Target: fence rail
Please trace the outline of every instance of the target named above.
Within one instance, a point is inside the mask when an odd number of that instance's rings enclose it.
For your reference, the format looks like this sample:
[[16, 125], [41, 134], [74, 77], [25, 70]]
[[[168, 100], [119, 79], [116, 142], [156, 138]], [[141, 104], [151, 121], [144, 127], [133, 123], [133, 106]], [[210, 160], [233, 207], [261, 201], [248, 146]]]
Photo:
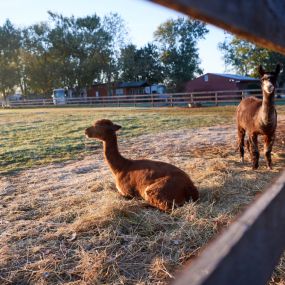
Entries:
[[[26, 99], [14, 101], [9, 101], [5, 104], [1, 104], [5, 107], [29, 107], [52, 106], [56, 105], [60, 106], [73, 105], [81, 105], [86, 106], [91, 105], [99, 107], [158, 107], [167, 106], [171, 107], [178, 106], [214, 106], [238, 104], [242, 98], [249, 96], [261, 96], [261, 89], [256, 89], [254, 90], [243, 90], [213, 91], [202, 92], [184, 93], [160, 94], [125, 95], [121, 96], [88, 97], [68, 98], [65, 99], [65, 103], [55, 104], [52, 99], [38, 99], [28, 100]], [[276, 100], [277, 104], [285, 104], [285, 89], [277, 89], [276, 96]]]
[[274, 268], [278, 262], [285, 248], [285, 171], [283, 171], [277, 180], [254, 202], [249, 207], [236, 221], [231, 224], [227, 230], [223, 233], [214, 241], [207, 246], [198, 258], [191, 263], [176, 280], [173, 285], [239, 285], [243, 284], [258, 285], [262, 285], [266, 284], [271, 275]]

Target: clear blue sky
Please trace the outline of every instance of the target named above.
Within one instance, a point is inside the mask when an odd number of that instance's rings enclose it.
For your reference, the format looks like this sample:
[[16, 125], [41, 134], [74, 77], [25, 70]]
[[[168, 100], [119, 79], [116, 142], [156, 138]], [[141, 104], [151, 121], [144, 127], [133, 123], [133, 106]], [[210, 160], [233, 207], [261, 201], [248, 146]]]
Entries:
[[[113, 12], [118, 13], [124, 20], [128, 29], [131, 41], [138, 46], [142, 46], [153, 40], [153, 33], [159, 25], [169, 18], [176, 18], [182, 14], [144, 0], [0, 0], [0, 24], [2, 25], [8, 17], [14, 25], [21, 27], [26, 26], [39, 22], [48, 20], [47, 10], [65, 15], [66, 16], [83, 16], [90, 15], [95, 13], [101, 17]], [[224, 72], [224, 64], [221, 53], [217, 50], [217, 43], [224, 40], [224, 32], [220, 29], [216, 28], [212, 26], [208, 26], [210, 32], [206, 35], [206, 39], [200, 41], [198, 45], [201, 61], [201, 66], [205, 73], [210, 72], [215, 72], [219, 73]]]

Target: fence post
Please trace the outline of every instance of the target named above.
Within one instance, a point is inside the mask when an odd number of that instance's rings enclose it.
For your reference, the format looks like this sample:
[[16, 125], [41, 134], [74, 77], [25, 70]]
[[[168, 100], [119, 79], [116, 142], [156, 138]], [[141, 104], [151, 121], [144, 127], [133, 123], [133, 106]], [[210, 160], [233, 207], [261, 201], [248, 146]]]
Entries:
[[192, 105], [194, 101], [193, 98], [193, 93], [191, 93], [190, 96], [190, 102]]
[[136, 95], [134, 95], [134, 107], [136, 107]]
[[170, 106], [173, 107], [173, 97], [171, 93], [170, 100]]
[[218, 92], [215, 92], [215, 106], [218, 106]]
[[154, 107], [154, 101], [153, 94], [151, 94], [151, 97], [152, 107]]

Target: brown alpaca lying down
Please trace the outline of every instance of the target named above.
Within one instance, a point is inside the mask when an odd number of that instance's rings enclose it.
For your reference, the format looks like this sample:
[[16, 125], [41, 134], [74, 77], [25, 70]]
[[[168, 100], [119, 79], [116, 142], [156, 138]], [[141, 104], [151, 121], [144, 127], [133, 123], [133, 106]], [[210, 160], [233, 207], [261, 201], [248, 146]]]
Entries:
[[132, 160], [124, 158], [119, 152], [117, 142], [116, 131], [122, 127], [113, 123], [109, 120], [103, 119], [98, 121], [92, 126], [85, 130], [86, 137], [95, 138], [103, 141], [104, 151], [104, 156], [115, 178], [118, 191], [125, 197], [141, 197], [151, 205], [161, 210], [165, 211], [169, 210], [174, 206], [180, 206], [191, 199], [195, 202], [199, 197], [199, 193], [190, 178], [185, 172], [173, 165], [162, 162], [143, 159], [141, 160]]

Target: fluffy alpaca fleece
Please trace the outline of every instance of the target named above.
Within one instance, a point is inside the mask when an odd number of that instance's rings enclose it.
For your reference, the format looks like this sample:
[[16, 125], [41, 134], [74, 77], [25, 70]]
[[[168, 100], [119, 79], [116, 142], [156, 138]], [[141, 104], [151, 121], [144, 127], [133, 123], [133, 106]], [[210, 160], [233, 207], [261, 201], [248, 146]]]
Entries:
[[128, 197], [141, 197], [151, 205], [163, 211], [171, 210], [173, 206], [180, 206], [191, 199], [195, 201], [200, 197], [197, 189], [187, 174], [177, 167], [168, 163], [143, 159], [141, 160], [132, 160], [124, 158], [120, 153], [118, 149], [116, 131], [122, 127], [113, 123], [109, 120], [104, 119], [96, 121], [94, 125], [85, 130], [86, 137], [95, 138], [103, 141], [104, 152], [104, 156], [116, 180], [116, 186], [121, 195]]
[[263, 95], [263, 99], [261, 100], [254, 97], [249, 97], [241, 101], [237, 109], [237, 119], [238, 141], [241, 159], [244, 161], [244, 138], [247, 131], [248, 137], [248, 147], [251, 155], [252, 165], [252, 169], [257, 169], [259, 165], [258, 135], [263, 135], [264, 139], [264, 152], [267, 168], [272, 169], [271, 153], [275, 137], [275, 133], [277, 125], [277, 113], [274, 104], [274, 100], [276, 84], [279, 72], [280, 72], [280, 66], [278, 63], [274, 72], [269, 72], [265, 71], [262, 66], [259, 66], [259, 72], [261, 79], [261, 84]]

